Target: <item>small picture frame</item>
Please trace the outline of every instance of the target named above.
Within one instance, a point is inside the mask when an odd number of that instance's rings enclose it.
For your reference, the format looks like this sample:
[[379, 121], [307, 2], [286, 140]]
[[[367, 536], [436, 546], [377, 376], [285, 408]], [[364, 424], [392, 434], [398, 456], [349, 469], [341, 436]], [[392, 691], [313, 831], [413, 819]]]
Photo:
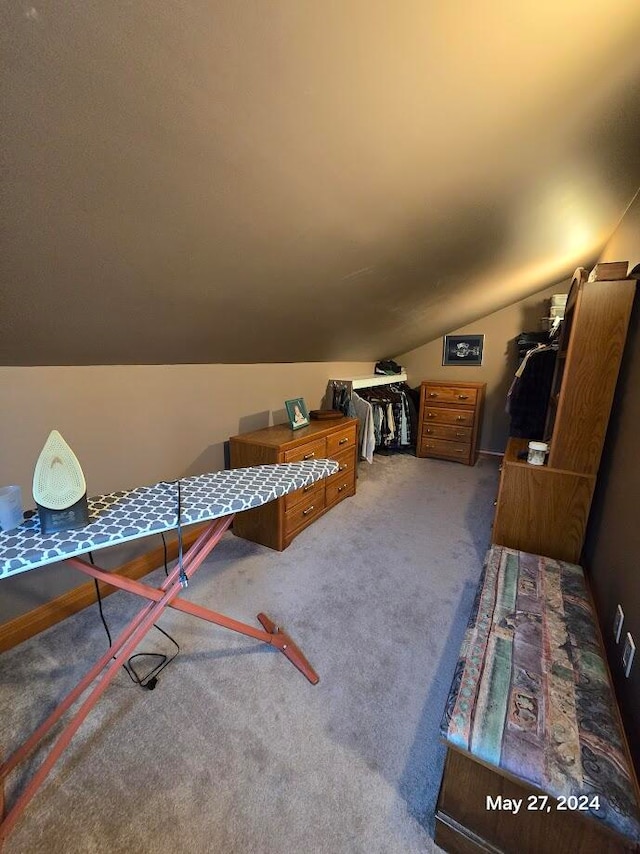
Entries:
[[443, 358], [442, 362], [443, 366], [459, 365], [476, 366], [481, 366], [483, 358], [484, 334], [471, 334], [469, 335], [445, 335], [443, 346]]
[[297, 398], [285, 401], [285, 406], [288, 416], [291, 429], [295, 430], [309, 425], [309, 416], [307, 408], [302, 398]]

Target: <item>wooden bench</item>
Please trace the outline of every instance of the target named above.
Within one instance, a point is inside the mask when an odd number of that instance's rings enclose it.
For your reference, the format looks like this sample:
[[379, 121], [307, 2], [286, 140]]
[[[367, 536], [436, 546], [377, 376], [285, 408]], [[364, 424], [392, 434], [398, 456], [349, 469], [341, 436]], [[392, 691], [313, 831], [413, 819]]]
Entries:
[[516, 852], [524, 854], [590, 852], [597, 854], [640, 851], [640, 798], [589, 592], [580, 566], [494, 545], [487, 555], [440, 730], [448, 748], [436, 813], [435, 842], [448, 852]]

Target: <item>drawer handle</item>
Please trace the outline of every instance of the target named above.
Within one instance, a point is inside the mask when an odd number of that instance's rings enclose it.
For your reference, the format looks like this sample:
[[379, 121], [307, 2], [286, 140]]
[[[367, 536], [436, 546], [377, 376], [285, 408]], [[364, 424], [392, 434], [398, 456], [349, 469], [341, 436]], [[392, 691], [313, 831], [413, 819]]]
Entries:
[[315, 485], [314, 483], [303, 488], [303, 492], [305, 493], [313, 489]]
[[498, 471], [501, 472], [502, 472], [503, 468], [503, 464], [500, 464], [499, 467]]
[[465, 420], [465, 418], [466, 417], [458, 415], [460, 416], [457, 416], [456, 421], [461, 422]]
[[426, 431], [427, 434], [431, 434], [434, 432], [429, 428], [427, 428]]
[[305, 455], [304, 455], [303, 459], [306, 460], [313, 458], [315, 456], [315, 452], [311, 452]]
[[456, 435], [456, 437], [460, 438], [464, 436], [465, 435], [460, 432], [457, 432]]
[[301, 515], [306, 516], [314, 510], [314, 506], [312, 505], [301, 513], [303, 514]]
[[439, 395], [435, 392], [430, 392], [428, 396], [431, 398], [435, 398]]
[[349, 441], [348, 437], [344, 437], [339, 440], [338, 444], [341, 445], [345, 444]]
[[338, 472], [340, 472], [344, 471], [347, 467], [346, 465], [342, 465], [338, 467]]
[[426, 443], [425, 447], [428, 449], [433, 449], [435, 446], [431, 444], [427, 443]]
[[347, 488], [348, 485], [346, 484], [341, 485], [343, 486], [338, 487], [337, 492], [339, 493], [343, 491]]
[[468, 395], [460, 394], [458, 395], [458, 399], [462, 400], [466, 400], [468, 399]]
[[435, 417], [434, 413], [430, 412], [428, 412], [426, 417], [433, 418]]
[[494, 507], [497, 506], [498, 502], [496, 498], [493, 502], [493, 505]]

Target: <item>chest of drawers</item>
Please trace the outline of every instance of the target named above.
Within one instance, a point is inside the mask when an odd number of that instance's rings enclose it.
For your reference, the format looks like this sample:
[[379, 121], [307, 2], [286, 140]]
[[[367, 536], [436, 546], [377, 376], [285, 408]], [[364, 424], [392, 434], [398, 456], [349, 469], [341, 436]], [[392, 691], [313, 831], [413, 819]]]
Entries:
[[474, 382], [453, 382], [423, 381], [421, 385], [417, 456], [422, 457], [434, 457], [457, 461], [473, 466], [477, 460], [479, 437], [486, 384]]
[[293, 432], [288, 425], [277, 425], [230, 438], [230, 468], [328, 458], [339, 462], [339, 470], [328, 478], [257, 508], [240, 513], [234, 520], [233, 530], [236, 535], [281, 551], [300, 533], [314, 521], [345, 498], [356, 493], [356, 433], [357, 419], [343, 418], [311, 422], [309, 426]]

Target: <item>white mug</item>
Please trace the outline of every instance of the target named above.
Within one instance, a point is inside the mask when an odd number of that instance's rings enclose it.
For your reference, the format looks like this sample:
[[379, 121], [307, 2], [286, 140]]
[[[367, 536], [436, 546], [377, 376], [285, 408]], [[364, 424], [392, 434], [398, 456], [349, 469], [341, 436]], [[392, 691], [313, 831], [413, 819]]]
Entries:
[[548, 452], [548, 444], [544, 442], [534, 441], [530, 441], [527, 460], [528, 463], [534, 465], [544, 465], [546, 456]]
[[23, 514], [21, 492], [20, 487], [16, 485], [11, 485], [0, 488], [0, 531], [7, 532], [17, 528], [23, 521]]

